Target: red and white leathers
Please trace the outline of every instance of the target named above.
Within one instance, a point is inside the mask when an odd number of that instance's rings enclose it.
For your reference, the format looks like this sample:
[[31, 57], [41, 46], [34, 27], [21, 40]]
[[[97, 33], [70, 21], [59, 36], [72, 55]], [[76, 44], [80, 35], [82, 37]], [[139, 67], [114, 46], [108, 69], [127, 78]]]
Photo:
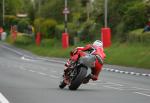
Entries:
[[[99, 55], [103, 61], [105, 57], [106, 56], [103, 50], [103, 47], [101, 47], [94, 45], [89, 44], [84, 47], [78, 47], [74, 49], [76, 50], [73, 50], [70, 54], [70, 59], [67, 64], [68, 66], [69, 64], [69, 62], [70, 60], [75, 62], [76, 60], [77, 62], [78, 58], [86, 55], [86, 53], [82, 51], [90, 51], [88, 50], [92, 51], [92, 55]], [[98, 79], [99, 74], [102, 69], [103, 63], [98, 63], [100, 62], [96, 59], [95, 63], [95, 67], [91, 68], [92, 70], [92, 75], [93, 75], [91, 79], [95, 81], [96, 80]]]

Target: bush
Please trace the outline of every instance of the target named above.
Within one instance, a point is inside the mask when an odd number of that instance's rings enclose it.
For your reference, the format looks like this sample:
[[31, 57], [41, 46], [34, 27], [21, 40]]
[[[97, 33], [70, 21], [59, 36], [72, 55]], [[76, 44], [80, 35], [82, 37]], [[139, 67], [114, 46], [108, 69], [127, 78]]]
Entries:
[[34, 21], [35, 32], [40, 32], [42, 27], [42, 25], [41, 25], [44, 21], [44, 19], [42, 18], [36, 18]]
[[35, 19], [34, 24], [36, 33], [37, 32], [41, 32], [42, 33], [42, 37], [45, 38], [54, 38], [55, 34], [55, 28], [57, 24], [56, 20], [52, 19], [36, 18], [38, 19]]
[[79, 36], [81, 40], [86, 41], [91, 41], [92, 39], [92, 41], [96, 39], [100, 39], [100, 27], [103, 27], [99, 24], [96, 24], [95, 22], [91, 20], [92, 21], [89, 21], [85, 22], [82, 26], [82, 30], [81, 28]]
[[143, 34], [143, 29], [138, 29], [134, 30], [130, 32], [129, 31], [128, 37], [128, 41], [131, 42], [135, 42], [146, 43], [150, 43], [150, 32], [144, 32]]
[[60, 40], [62, 36], [62, 34], [64, 31], [64, 24], [58, 24], [60, 25], [56, 25], [55, 32], [55, 37]]
[[33, 38], [29, 36], [25, 35], [18, 35], [15, 42], [14, 43], [19, 46], [20, 45], [22, 45], [20, 46], [25, 45], [23, 46], [31, 44], [33, 43]]
[[18, 22], [18, 18], [17, 20], [16, 16], [10, 15], [6, 15], [5, 18], [5, 25], [7, 29], [10, 28], [11, 25], [16, 25]]
[[24, 33], [25, 33], [29, 24], [29, 20], [27, 19], [20, 19], [18, 23], [18, 31]]
[[55, 28], [57, 24], [56, 20], [52, 19], [46, 19], [46, 21], [45, 19], [41, 25], [42, 25], [41, 33], [42, 32], [44, 38], [50, 38], [48, 37], [53, 38], [54, 38], [55, 34]]
[[127, 33], [125, 33], [125, 29], [124, 31], [125, 26], [124, 22], [120, 22], [116, 27], [116, 29], [115, 27], [116, 33], [118, 35], [114, 35], [117, 36], [113, 38], [117, 38], [120, 42], [122, 42], [126, 41], [127, 37]]
[[41, 43], [41, 46], [44, 47], [50, 48], [55, 47], [57, 47], [61, 45], [61, 42], [58, 42], [60, 41], [54, 38], [52, 39], [43, 39]]

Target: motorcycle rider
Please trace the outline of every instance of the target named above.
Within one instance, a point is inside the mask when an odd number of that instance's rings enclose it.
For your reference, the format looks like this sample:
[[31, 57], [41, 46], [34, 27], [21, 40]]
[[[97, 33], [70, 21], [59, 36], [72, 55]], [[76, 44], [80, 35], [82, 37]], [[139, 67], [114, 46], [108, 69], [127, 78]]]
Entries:
[[91, 54], [92, 55], [98, 55], [100, 57], [98, 61], [97, 58], [94, 64], [95, 66], [91, 68], [91, 74], [88, 75], [83, 82], [84, 84], [89, 82], [90, 78], [91, 79], [94, 81], [98, 80], [98, 78], [99, 74], [102, 69], [104, 59], [106, 55], [105, 54], [103, 48], [103, 43], [99, 40], [95, 40], [93, 44], [89, 44], [84, 47], [79, 47], [75, 48], [72, 52], [71, 50], [70, 57], [70, 59], [68, 61], [65, 65], [67, 67], [64, 71], [64, 74], [66, 74], [70, 67], [70, 65], [72, 62], [76, 62], [79, 58], [81, 56], [82, 56], [86, 55], [85, 51], [89, 51]]

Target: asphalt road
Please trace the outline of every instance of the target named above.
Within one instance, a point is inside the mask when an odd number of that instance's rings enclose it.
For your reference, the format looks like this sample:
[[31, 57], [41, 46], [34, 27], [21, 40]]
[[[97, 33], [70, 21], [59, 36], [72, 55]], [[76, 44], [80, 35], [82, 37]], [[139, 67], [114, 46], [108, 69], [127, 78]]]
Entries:
[[64, 68], [62, 60], [57, 59], [45, 59], [31, 54], [15, 48], [4, 45], [1, 42], [0, 47], [0, 103], [150, 103], [150, 77], [146, 76], [132, 75], [113, 72], [103, 70], [100, 75], [99, 80], [95, 82], [91, 81], [87, 84], [82, 86], [76, 91], [71, 91], [66, 88], [62, 90], [58, 88], [59, 83]]

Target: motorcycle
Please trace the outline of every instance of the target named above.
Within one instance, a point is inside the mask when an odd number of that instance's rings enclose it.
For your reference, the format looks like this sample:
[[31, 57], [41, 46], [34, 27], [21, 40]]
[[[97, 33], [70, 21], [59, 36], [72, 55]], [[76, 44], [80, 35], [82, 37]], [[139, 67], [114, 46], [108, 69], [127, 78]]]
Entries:
[[89, 75], [90, 73], [91, 75], [91, 68], [95, 67], [95, 61], [98, 60], [98, 62], [102, 63], [103, 62], [100, 56], [98, 55], [92, 55], [92, 53], [96, 50], [94, 50], [90, 51], [84, 52], [84, 55], [80, 56], [79, 57], [76, 62], [72, 61], [73, 60], [68, 60], [70, 64], [70, 66], [67, 70], [67, 72], [63, 74], [63, 79], [60, 83], [59, 88], [63, 89], [67, 84], [69, 88], [71, 90], [77, 90], [84, 81]]

